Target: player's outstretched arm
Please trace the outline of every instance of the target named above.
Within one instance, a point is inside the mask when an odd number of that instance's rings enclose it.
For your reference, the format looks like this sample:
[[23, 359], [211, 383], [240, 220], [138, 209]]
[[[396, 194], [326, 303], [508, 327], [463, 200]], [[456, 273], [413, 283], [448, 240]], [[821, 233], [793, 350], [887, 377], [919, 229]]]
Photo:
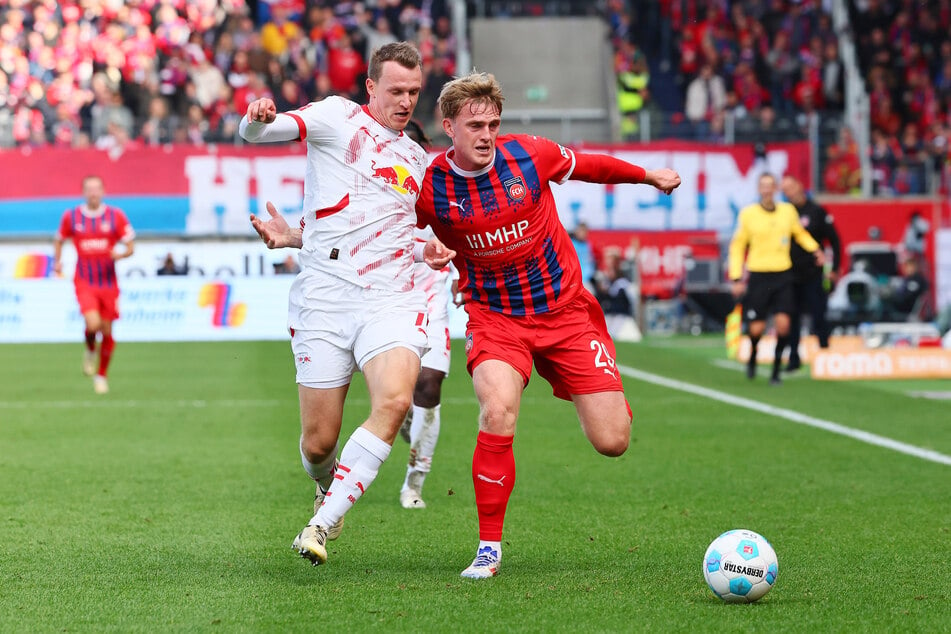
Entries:
[[297, 121], [291, 116], [277, 113], [275, 103], [270, 98], [264, 98], [253, 101], [249, 106], [246, 114], [239, 123], [239, 135], [248, 142], [274, 142], [300, 140], [302, 133]]
[[668, 195], [681, 184], [681, 178], [675, 170], [668, 168], [649, 170], [609, 155], [574, 152], [576, 163], [570, 179], [607, 184], [636, 183], [643, 183], [654, 186]]
[[266, 204], [266, 208], [271, 218], [267, 221], [253, 214], [250, 215], [251, 224], [262, 240], [270, 249], [289, 247], [298, 249], [302, 247], [302, 231], [298, 229], [292, 229], [269, 200]]

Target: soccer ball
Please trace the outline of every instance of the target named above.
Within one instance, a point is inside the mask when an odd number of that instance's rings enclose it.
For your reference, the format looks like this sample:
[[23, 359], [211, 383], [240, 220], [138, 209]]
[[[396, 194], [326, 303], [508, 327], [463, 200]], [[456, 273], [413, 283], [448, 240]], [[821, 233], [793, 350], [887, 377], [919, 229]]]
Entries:
[[710, 544], [703, 558], [703, 575], [710, 589], [721, 599], [730, 603], [747, 603], [756, 601], [768, 593], [775, 583], [778, 573], [778, 561], [774, 549], [764, 537], [753, 531], [738, 529], [722, 533]]

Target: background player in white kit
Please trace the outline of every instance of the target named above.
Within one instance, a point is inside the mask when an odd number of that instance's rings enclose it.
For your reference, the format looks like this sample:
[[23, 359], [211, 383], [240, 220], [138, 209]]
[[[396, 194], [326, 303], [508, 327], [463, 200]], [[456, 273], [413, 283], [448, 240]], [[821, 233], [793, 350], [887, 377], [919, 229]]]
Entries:
[[[426, 296], [428, 323], [426, 327], [429, 349], [421, 359], [421, 370], [413, 393], [413, 405], [400, 430], [400, 434], [410, 445], [410, 450], [406, 475], [400, 493], [400, 504], [407, 509], [420, 509], [426, 506], [421, 495], [425, 478], [431, 469], [433, 457], [441, 426], [441, 387], [450, 370], [450, 348], [448, 304], [451, 296], [456, 301], [458, 273], [451, 263], [440, 270], [434, 270], [424, 262], [416, 263], [414, 278], [415, 285]], [[417, 230], [417, 240], [423, 244], [434, 236], [429, 227]]]
[[[250, 104], [238, 132], [251, 142], [302, 140], [307, 142], [307, 161], [301, 229], [292, 229], [269, 202], [270, 221], [251, 215], [251, 223], [270, 248], [299, 247], [302, 270], [290, 290], [288, 320], [296, 366], [301, 415], [300, 451], [304, 468], [317, 485], [314, 515], [291, 546], [316, 566], [327, 561], [326, 541], [338, 537], [344, 516], [376, 477], [410, 405], [422, 355], [427, 345], [425, 300], [413, 286], [415, 205], [426, 164], [426, 152], [402, 132], [412, 116], [422, 84], [420, 53], [411, 44], [400, 42], [383, 46], [371, 56], [366, 85], [370, 101], [366, 107], [336, 96], [279, 115], [272, 99], [260, 99]], [[357, 368], [365, 375], [371, 402], [370, 416], [352, 435], [337, 456], [344, 403], [351, 379]]]
[[[399, 433], [410, 446], [407, 470], [400, 493], [400, 504], [407, 509], [422, 509], [426, 506], [421, 496], [424, 481], [431, 468], [434, 453], [441, 427], [441, 386], [450, 369], [450, 349], [448, 304], [450, 297], [448, 279], [452, 277], [451, 294], [454, 302], [457, 296], [458, 271], [450, 264], [436, 271], [425, 263], [417, 263], [414, 272], [414, 285], [426, 295], [428, 322], [426, 329], [430, 348], [421, 359], [421, 368], [413, 394], [413, 406], [408, 413]], [[432, 145], [419, 122], [411, 120], [403, 132], [428, 151]], [[428, 227], [416, 230], [416, 240], [423, 243], [435, 236]]]

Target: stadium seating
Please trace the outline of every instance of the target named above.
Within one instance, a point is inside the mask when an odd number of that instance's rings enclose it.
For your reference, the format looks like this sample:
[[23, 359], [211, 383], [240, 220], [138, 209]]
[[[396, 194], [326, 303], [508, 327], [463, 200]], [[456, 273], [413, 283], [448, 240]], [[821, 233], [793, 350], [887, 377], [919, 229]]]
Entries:
[[[425, 84], [417, 115], [432, 127], [439, 86], [456, 72], [456, 37], [451, 28], [448, 2], [413, 0], [362, 3], [325, 0], [284, 0], [277, 2], [142, 0], [138, 2], [11, 0], [0, 7], [0, 148], [35, 145], [113, 149], [135, 144], [238, 142], [236, 124], [250, 100], [270, 94], [283, 110], [335, 93], [362, 100], [367, 54], [382, 42], [403, 38], [416, 42], [423, 53]], [[494, 1], [466, 4], [482, 18], [598, 14], [605, 18], [619, 76], [646, 58], [650, 81], [636, 98], [652, 121], [651, 138], [677, 137], [712, 142], [782, 141], [817, 132], [821, 138], [820, 184], [829, 194], [854, 192], [860, 177], [855, 145], [843, 137], [843, 69], [828, 4], [812, 0], [723, 3], [710, 0]], [[947, 2], [892, 3], [881, 0], [842, 0], [850, 17], [846, 36], [854, 39], [871, 102], [873, 182], [875, 194], [914, 194], [940, 187], [947, 191], [951, 173], [951, 12]], [[686, 117], [688, 88], [705, 64], [712, 64], [725, 89], [725, 99], [712, 101], [693, 118]], [[710, 90], [693, 90], [693, 98], [703, 100]]]

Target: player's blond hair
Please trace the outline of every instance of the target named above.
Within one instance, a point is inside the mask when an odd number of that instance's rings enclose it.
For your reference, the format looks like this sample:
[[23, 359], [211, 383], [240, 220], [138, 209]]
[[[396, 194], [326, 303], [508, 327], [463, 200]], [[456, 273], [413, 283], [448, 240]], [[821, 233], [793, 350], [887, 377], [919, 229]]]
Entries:
[[501, 115], [504, 98], [501, 87], [494, 75], [482, 72], [473, 72], [465, 76], [459, 77], [448, 82], [442, 88], [437, 104], [443, 118], [455, 119], [462, 108], [466, 103], [494, 106]]
[[420, 53], [414, 45], [408, 42], [403, 41], [385, 44], [372, 53], [368, 68], [368, 78], [377, 83], [382, 75], [382, 68], [385, 61], [393, 61], [410, 70], [421, 67], [422, 62]]

